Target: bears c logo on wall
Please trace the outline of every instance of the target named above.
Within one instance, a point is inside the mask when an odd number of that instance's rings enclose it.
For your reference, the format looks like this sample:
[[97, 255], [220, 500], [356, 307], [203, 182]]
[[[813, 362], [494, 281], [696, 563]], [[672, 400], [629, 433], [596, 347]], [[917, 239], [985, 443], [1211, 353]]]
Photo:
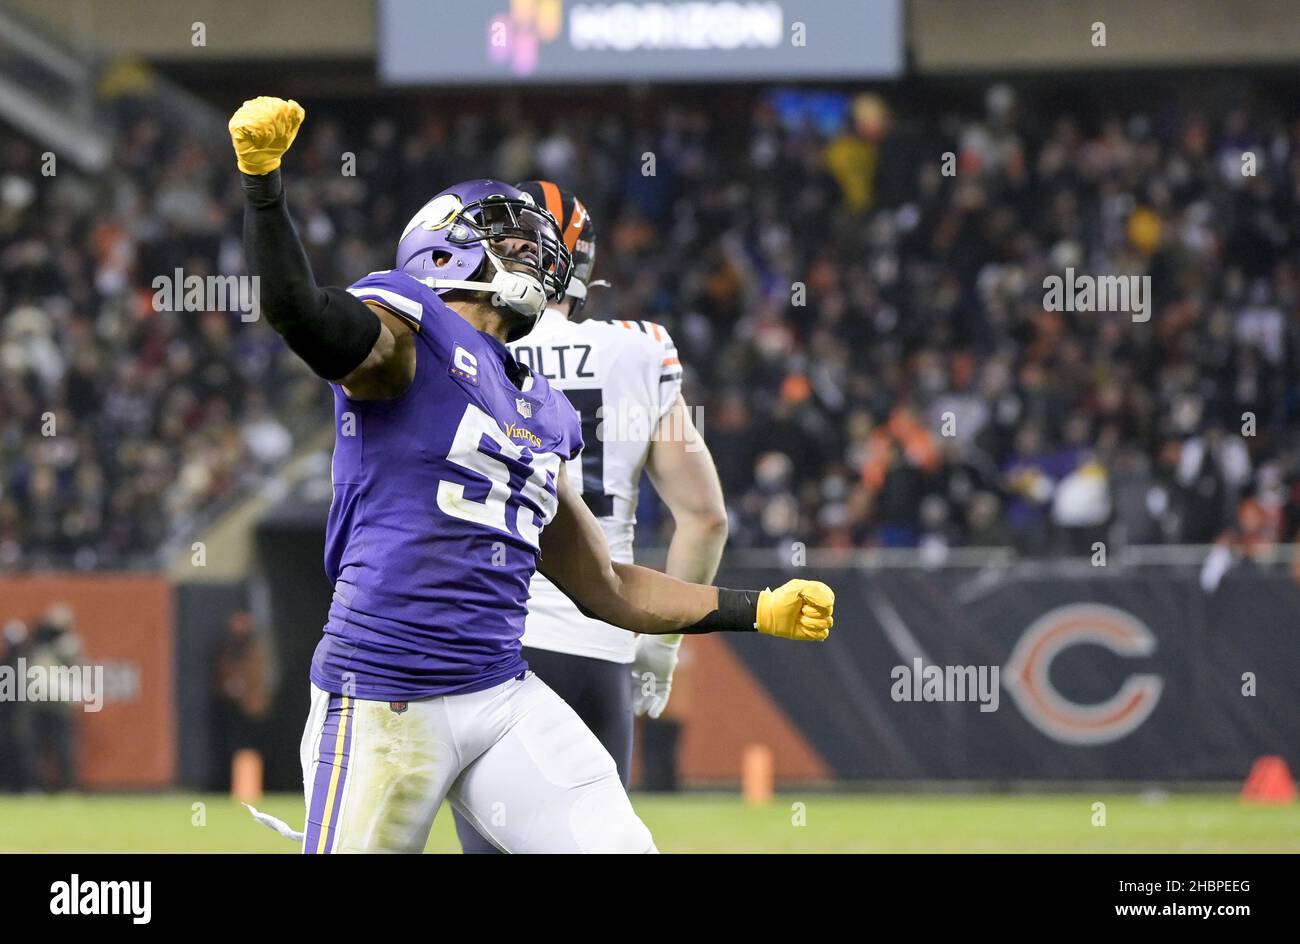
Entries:
[[1130, 614], [1116, 608], [1095, 604], [1074, 604], [1051, 610], [1031, 624], [1016, 645], [1003, 671], [1003, 682], [1026, 718], [1043, 733], [1063, 743], [1078, 745], [1099, 745], [1116, 741], [1132, 732], [1147, 719], [1156, 706], [1163, 688], [1162, 677], [1152, 674], [1129, 675], [1113, 696], [1097, 704], [1080, 704], [1067, 699], [1051, 684], [1050, 671], [1054, 658], [1069, 647], [1086, 644], [1102, 646], [1119, 655], [1129, 657], [1149, 656], [1156, 649], [1156, 640], [1150, 629]]

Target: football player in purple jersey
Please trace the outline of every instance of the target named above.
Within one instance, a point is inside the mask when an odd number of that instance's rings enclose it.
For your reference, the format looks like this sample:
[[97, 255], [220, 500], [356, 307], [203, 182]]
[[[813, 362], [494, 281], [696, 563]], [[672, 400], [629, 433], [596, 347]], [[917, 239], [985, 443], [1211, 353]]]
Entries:
[[420, 209], [401, 235], [394, 269], [369, 274], [346, 289], [317, 286], [289, 215], [279, 168], [305, 114], [295, 102], [265, 97], [245, 102], [229, 122], [245, 196], [244, 241], [249, 273], [259, 279], [260, 311], [296, 354], [332, 385], [337, 423], [325, 565], [335, 595], [311, 668], [311, 704], [301, 752], [306, 805], [304, 852], [421, 851], [444, 797], [499, 849], [510, 852], [654, 852], [654, 841], [631, 807], [610, 755], [567, 704], [530, 672], [520, 652], [531, 575], [539, 569], [586, 614], [645, 635], [752, 630], [788, 639], [821, 641], [832, 627], [833, 592], [820, 581], [793, 580], [775, 590], [739, 591], [685, 582], [646, 568], [611, 561], [603, 531], [566, 477], [564, 462], [582, 450], [581, 422], [569, 402], [540, 375], [518, 365], [505, 345], [529, 332], [549, 301], [564, 298], [571, 262], [554, 217], [525, 193], [498, 181], [472, 180], [444, 189]]

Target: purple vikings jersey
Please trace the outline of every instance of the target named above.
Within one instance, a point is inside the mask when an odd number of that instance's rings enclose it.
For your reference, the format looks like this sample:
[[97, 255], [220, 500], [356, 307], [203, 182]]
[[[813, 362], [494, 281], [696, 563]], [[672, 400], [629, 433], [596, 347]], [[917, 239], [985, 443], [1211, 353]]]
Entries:
[[540, 375], [528, 373], [520, 390], [506, 371], [516, 365], [502, 342], [478, 331], [443, 303], [431, 288], [401, 270], [371, 273], [348, 289], [356, 297], [381, 304], [414, 327], [416, 375], [406, 392], [389, 401], [353, 401], [335, 384], [336, 438], [332, 472], [334, 493], [328, 521], [325, 566], [335, 590], [328, 620], [313, 660], [310, 679], [325, 691], [378, 700], [412, 700], [489, 688], [527, 669], [520, 652], [531, 576], [537, 565], [539, 533], [557, 509], [556, 481], [562, 464], [582, 449], [579, 418], [565, 397]]

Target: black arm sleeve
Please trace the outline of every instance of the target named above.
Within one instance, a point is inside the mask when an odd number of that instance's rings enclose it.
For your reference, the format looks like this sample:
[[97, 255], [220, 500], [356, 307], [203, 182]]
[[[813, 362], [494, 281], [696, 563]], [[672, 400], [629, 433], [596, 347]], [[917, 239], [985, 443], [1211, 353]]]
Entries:
[[279, 169], [265, 175], [241, 174], [245, 199], [244, 246], [249, 273], [257, 278], [256, 291], [260, 309], [271, 326], [283, 337], [291, 349], [322, 377], [333, 382], [347, 376], [367, 358], [381, 332], [381, 321], [365, 304], [340, 288], [316, 286], [309, 261], [288, 212]]

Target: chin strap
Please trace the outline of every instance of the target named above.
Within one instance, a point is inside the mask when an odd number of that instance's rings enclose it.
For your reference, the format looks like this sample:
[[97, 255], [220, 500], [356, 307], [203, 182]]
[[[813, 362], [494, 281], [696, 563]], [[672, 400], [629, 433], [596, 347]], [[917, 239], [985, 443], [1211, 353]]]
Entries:
[[419, 280], [432, 288], [464, 289], [492, 293], [492, 305], [509, 309], [526, 317], [537, 318], [546, 306], [546, 295], [540, 283], [530, 275], [498, 269], [491, 282], [429, 278]]

